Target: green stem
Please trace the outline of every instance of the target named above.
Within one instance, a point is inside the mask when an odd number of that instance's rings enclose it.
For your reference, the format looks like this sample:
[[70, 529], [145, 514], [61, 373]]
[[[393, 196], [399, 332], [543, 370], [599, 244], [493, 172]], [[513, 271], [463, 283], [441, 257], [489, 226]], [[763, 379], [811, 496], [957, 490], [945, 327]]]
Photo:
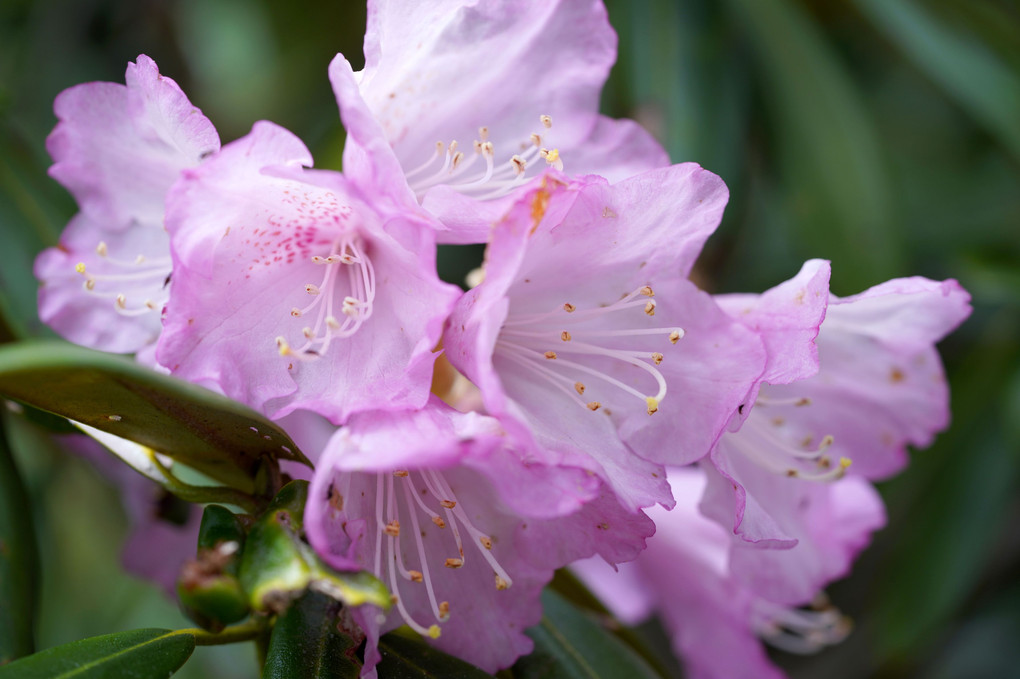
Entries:
[[165, 480], [164, 487], [175, 496], [187, 502], [203, 504], [225, 504], [234, 505], [241, 508], [247, 513], [256, 514], [259, 508], [259, 504], [254, 497], [236, 489], [223, 486], [198, 486], [186, 483], [177, 478], [172, 471], [160, 462], [154, 451], [149, 450], [149, 456], [153, 463], [161, 472]]
[[192, 628], [180, 630], [181, 633], [192, 634], [195, 638], [197, 646], [206, 646], [223, 645], [248, 641], [259, 638], [265, 630], [265, 619], [261, 617], [254, 617], [243, 624], [227, 627], [220, 632], [215, 634], [198, 628]]

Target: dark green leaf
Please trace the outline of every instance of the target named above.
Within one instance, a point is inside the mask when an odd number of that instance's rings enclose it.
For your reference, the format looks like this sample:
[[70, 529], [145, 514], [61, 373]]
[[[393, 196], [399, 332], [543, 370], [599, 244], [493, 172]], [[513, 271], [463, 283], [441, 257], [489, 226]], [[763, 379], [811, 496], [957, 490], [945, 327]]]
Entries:
[[9, 448], [2, 417], [0, 417], [0, 665], [33, 652], [38, 568], [38, 554], [28, 498]]
[[941, 23], [922, 6], [908, 0], [856, 0], [856, 4], [929, 78], [940, 86], [977, 120], [1000, 139], [1016, 157], [1020, 159], [1020, 75], [1006, 66], [980, 41]]
[[[1020, 329], [1011, 310], [1004, 309], [985, 331], [980, 343], [984, 351], [972, 354], [953, 374], [954, 423], [932, 448], [914, 456], [911, 472], [889, 483], [884, 490], [892, 495], [889, 505], [890, 523], [910, 526], [910, 531], [903, 531], [881, 572], [875, 617], [877, 649], [886, 659], [902, 663], [909, 662], [942, 635], [942, 626], [958, 612], [978, 586], [983, 574], [996, 555], [1001, 535], [1008, 535], [1012, 524], [1010, 510], [1020, 472], [1020, 461], [1014, 443], [998, 422], [1010, 404], [1005, 394], [1014, 375], [1003, 366], [1017, 366]], [[917, 490], [909, 498], [905, 491]]]
[[379, 648], [382, 658], [378, 666], [379, 679], [486, 679], [492, 676], [472, 665], [438, 650], [419, 639], [391, 632], [380, 639]]
[[353, 638], [338, 628], [338, 617], [341, 607], [339, 603], [324, 595], [309, 591], [293, 604], [278, 618], [273, 630], [263, 671], [262, 679], [288, 679], [295, 677], [314, 679], [355, 679], [359, 676], [362, 664], [355, 654], [358, 645]]
[[189, 633], [158, 629], [140, 629], [84, 639], [48, 649], [0, 668], [0, 679], [106, 679], [114, 677], [118, 679], [164, 679], [177, 671], [191, 655], [195, 646], [195, 637]]
[[763, 96], [773, 116], [778, 133], [779, 156], [790, 191], [786, 196], [785, 218], [794, 222], [800, 254], [838, 260], [833, 277], [844, 289], [857, 291], [899, 270], [900, 251], [885, 158], [863, 95], [817, 25], [807, 16], [801, 4], [787, 0], [730, 0], [734, 19], [740, 22], [750, 38], [756, 63], [764, 77]]
[[44, 247], [55, 245], [62, 223], [70, 213], [61, 209], [68, 204], [68, 197], [60, 187], [45, 175], [45, 159], [36, 157], [16, 128], [4, 117], [0, 122], [0, 221], [3, 225], [3, 246], [0, 250], [0, 342], [51, 333], [39, 322], [36, 304], [37, 284], [31, 270], [35, 257]]
[[520, 659], [512, 668], [515, 679], [613, 679], [625, 677], [629, 679], [658, 679], [658, 673], [636, 653], [587, 614], [578, 610], [549, 588], [542, 595], [544, 614], [541, 624], [527, 631], [536, 644], [533, 654]]
[[0, 347], [0, 394], [152, 448], [236, 488], [250, 492], [254, 486], [252, 480], [263, 457], [274, 457], [307, 462], [289, 436], [277, 426], [245, 406], [198, 386], [157, 373], [123, 357], [87, 349], [59, 341], [39, 341], [11, 344]]
[[198, 549], [215, 549], [221, 542], [237, 542], [239, 547], [243, 546], [246, 534], [243, 524], [239, 516], [221, 505], [209, 505], [204, 508], [199, 530]]

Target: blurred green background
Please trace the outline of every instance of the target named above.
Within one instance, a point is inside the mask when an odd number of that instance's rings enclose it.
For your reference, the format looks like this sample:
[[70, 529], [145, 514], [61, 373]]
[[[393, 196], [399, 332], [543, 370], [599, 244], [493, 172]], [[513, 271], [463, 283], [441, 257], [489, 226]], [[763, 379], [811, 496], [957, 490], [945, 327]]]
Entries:
[[[1020, 2], [1000, 0], [610, 0], [610, 18], [620, 36], [620, 57], [602, 98], [606, 113], [637, 118], [664, 142], [675, 162], [694, 160], [723, 177], [731, 190], [731, 207], [698, 266], [699, 282], [712, 291], [758, 291], [790, 277], [809, 256], [833, 259], [833, 291], [845, 296], [895, 276], [955, 277], [974, 295], [974, 316], [941, 346], [953, 389], [953, 426], [928, 450], [914, 454], [909, 472], [880, 486], [889, 506], [890, 523], [860, 560], [852, 576], [829, 590], [835, 602], [856, 620], [857, 630], [844, 644], [813, 657], [775, 656], [793, 677], [1003, 677], [1020, 675], [1020, 254]], [[145, 52], [210, 116], [225, 142], [245, 134], [255, 120], [270, 119], [294, 131], [310, 146], [320, 167], [339, 167], [343, 136], [326, 75], [328, 60], [340, 50], [359, 68], [366, 9], [358, 2], [238, 0], [2, 0], [0, 21], [0, 337], [45, 335], [36, 319], [32, 258], [54, 242], [75, 208], [72, 199], [46, 175], [45, 137], [53, 127], [52, 99], [63, 88], [88, 80], [122, 81], [126, 62]], [[154, 587], [116, 574], [126, 521], [115, 493], [93, 469], [17, 418], [8, 417], [17, 458], [29, 488], [44, 567], [39, 647], [138, 626], [183, 626], [187, 622]], [[252, 650], [200, 648], [179, 676], [254, 677]], [[443, 254], [451, 279], [469, 264], [461, 253]]]

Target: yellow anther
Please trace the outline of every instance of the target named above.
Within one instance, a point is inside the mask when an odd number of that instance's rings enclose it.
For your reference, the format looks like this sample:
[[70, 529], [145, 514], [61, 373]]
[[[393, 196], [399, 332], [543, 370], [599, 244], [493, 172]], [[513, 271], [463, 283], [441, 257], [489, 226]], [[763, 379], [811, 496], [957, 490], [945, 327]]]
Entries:
[[587, 408], [593, 411], [597, 411], [601, 406], [600, 402], [594, 401], [591, 402], [587, 403]]
[[433, 623], [428, 629], [428, 634], [430, 638], [434, 639], [438, 639], [441, 635], [441, 631], [439, 626]]
[[669, 335], [669, 341], [675, 345], [683, 336], [683, 332], [679, 330], [673, 330]]
[[657, 365], [661, 364], [664, 358], [664, 355], [658, 352], [653, 352], [651, 355], [653, 362]]
[[571, 313], [576, 309], [575, 305], [574, 305], [570, 303], [566, 303], [562, 306], [566, 312]]
[[495, 579], [495, 583], [496, 589], [500, 591], [508, 589], [509, 585], [506, 580], [496, 574]]
[[543, 354], [546, 359], [548, 359], [552, 360], [557, 358], [557, 354], [553, 351], [547, 351]]
[[641, 288], [639, 292], [643, 295], [649, 297], [654, 297], [654, 293], [651, 287], [646, 285]]
[[440, 502], [441, 506], [448, 509], [452, 509], [456, 507], [456, 501], [446, 500], [441, 500]]
[[394, 537], [399, 537], [400, 531], [400, 527], [399, 520], [394, 519], [385, 525], [383, 531], [388, 535]]
[[409, 476], [409, 472], [406, 470], [397, 470], [393, 472], [393, 476], [400, 478], [405, 478]]
[[418, 583], [422, 583], [424, 579], [423, 574], [419, 571], [413, 570], [409, 570], [408, 573], [411, 581]]
[[580, 382], [575, 382], [574, 387], [575, 389], [579, 395], [583, 395], [584, 392], [586, 388], [584, 384]]
[[571, 334], [567, 331], [562, 331], [561, 333], [561, 337], [562, 341], [570, 341], [572, 338]]
[[438, 608], [440, 615], [440, 619], [445, 621], [449, 617], [450, 609], [450, 605], [448, 601], [444, 601], [439, 603]]
[[435, 525], [441, 529], [446, 528], [446, 523], [441, 517], [437, 516], [432, 516], [432, 520]]
[[650, 300], [645, 303], [644, 312], [650, 316], [654, 316], [655, 310], [655, 305], [654, 301]]
[[648, 414], [651, 415], [658, 411], [658, 399], [651, 397], [646, 397], [647, 409]]
[[462, 567], [464, 562], [462, 558], [447, 558], [444, 564], [446, 568], [456, 569]]
[[276, 344], [278, 348], [280, 356], [286, 356], [291, 355], [291, 349], [286, 339], [281, 336], [276, 338]]
[[493, 545], [491, 538], [484, 536], [480, 536], [479, 540], [483, 547], [488, 550], [491, 550]]
[[75, 271], [80, 274], [85, 274], [86, 270], [86, 266], [84, 262], [80, 262], [75, 265]]

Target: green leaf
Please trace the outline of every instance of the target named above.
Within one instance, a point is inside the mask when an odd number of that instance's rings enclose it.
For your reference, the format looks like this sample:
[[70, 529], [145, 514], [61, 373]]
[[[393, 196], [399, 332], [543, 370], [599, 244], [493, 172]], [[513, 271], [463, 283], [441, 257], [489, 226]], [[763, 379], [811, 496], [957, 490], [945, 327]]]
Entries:
[[31, 270], [35, 257], [44, 247], [56, 245], [58, 235], [69, 213], [69, 197], [58, 185], [46, 176], [44, 159], [35, 155], [31, 142], [4, 116], [0, 116], [0, 221], [3, 225], [3, 246], [0, 250], [0, 342], [52, 333], [38, 319], [36, 300], [38, 286]]
[[239, 574], [240, 581], [254, 609], [280, 613], [309, 587], [351, 606], [372, 604], [387, 610], [390, 605], [389, 592], [379, 579], [367, 572], [348, 573], [335, 571], [327, 566], [301, 537], [303, 512], [308, 490], [308, 482], [299, 480], [291, 482], [281, 490], [249, 532], [241, 559]]
[[1015, 157], [1020, 158], [1020, 75], [1013, 71], [979, 40], [940, 22], [921, 6], [908, 0], [855, 0], [855, 4], [881, 30], [933, 81], [991, 132], [996, 135]]
[[34, 622], [36, 606], [36, 587], [38, 576], [38, 553], [28, 498], [8, 445], [2, 417], [0, 417], [0, 666], [34, 651]]
[[1014, 531], [1010, 508], [1016, 497], [1016, 484], [1020, 476], [1020, 455], [1001, 423], [1011, 421], [1009, 391], [1020, 361], [1020, 326], [1012, 309], [1001, 309], [974, 343], [982, 351], [972, 351], [952, 373], [953, 424], [931, 448], [915, 455], [909, 472], [884, 485], [883, 491], [890, 497], [889, 508], [890, 525], [910, 525], [889, 548], [886, 562], [882, 564], [876, 590], [875, 643], [880, 658], [895, 663], [911, 663], [944, 636], [947, 624], [967, 603], [994, 562], [1002, 541]]
[[379, 679], [491, 679], [491, 675], [464, 661], [439, 651], [418, 638], [414, 638], [397, 633], [390, 633], [380, 638], [379, 647], [382, 658], [378, 666]]
[[0, 668], [0, 679], [106, 679], [112, 677], [119, 679], [163, 679], [175, 673], [191, 655], [195, 647], [195, 638], [192, 634], [161, 629], [140, 629], [84, 639], [48, 649]]
[[830, 258], [840, 263], [833, 276], [839, 288], [856, 291], [900, 271], [901, 245], [896, 238], [896, 220], [884, 154], [864, 96], [816, 23], [811, 20], [800, 3], [789, 0], [729, 0], [734, 20], [740, 22], [751, 41], [754, 62], [765, 77], [761, 93], [772, 114], [787, 193], [785, 214], [793, 220], [800, 255]]
[[631, 679], [659, 679], [659, 674], [633, 650], [613, 635], [587, 614], [576, 609], [559, 595], [547, 588], [542, 595], [544, 614], [542, 622], [527, 632], [536, 644], [532, 654], [518, 660], [513, 669], [514, 679], [614, 679], [624, 677]]
[[353, 638], [338, 628], [338, 617], [341, 607], [339, 603], [323, 595], [309, 591], [291, 606], [278, 618], [273, 630], [262, 675], [262, 679], [287, 679], [294, 677], [313, 679], [358, 679], [362, 665], [355, 653], [358, 645]]
[[309, 464], [292, 440], [282, 429], [246, 406], [198, 386], [150, 370], [124, 357], [95, 351], [58, 341], [38, 341], [10, 344], [0, 347], [0, 394], [7, 397], [80, 422], [159, 451], [222, 482], [250, 493], [254, 488], [253, 479], [263, 457], [297, 460]]

